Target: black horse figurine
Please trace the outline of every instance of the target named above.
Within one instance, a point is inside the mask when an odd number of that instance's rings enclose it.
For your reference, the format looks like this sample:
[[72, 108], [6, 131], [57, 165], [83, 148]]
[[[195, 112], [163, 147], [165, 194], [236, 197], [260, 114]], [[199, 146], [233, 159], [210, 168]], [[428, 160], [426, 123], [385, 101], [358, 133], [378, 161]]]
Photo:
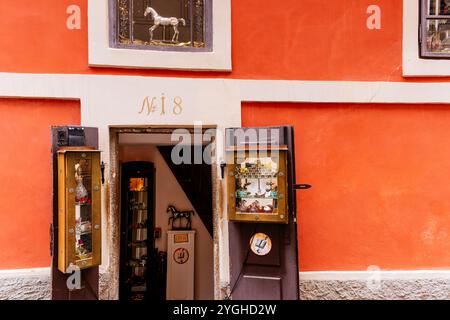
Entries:
[[[191, 210], [189, 211], [178, 211], [173, 205], [169, 205], [167, 209], [167, 213], [171, 215], [169, 218], [169, 224], [172, 224], [172, 230], [190, 230], [191, 228], [191, 216], [196, 214], [195, 213], [195, 212]], [[185, 227], [179, 226], [180, 227], [175, 227], [175, 221], [179, 219], [186, 219], [186, 223]]]

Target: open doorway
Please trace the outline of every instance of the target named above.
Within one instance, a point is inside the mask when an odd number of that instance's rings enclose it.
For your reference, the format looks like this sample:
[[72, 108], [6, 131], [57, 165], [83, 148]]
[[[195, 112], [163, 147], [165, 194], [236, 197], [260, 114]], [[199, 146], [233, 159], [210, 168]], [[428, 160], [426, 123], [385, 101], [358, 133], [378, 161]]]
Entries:
[[[125, 300], [156, 299], [193, 299], [197, 300], [214, 299], [214, 228], [215, 196], [212, 188], [215, 173], [211, 165], [207, 163], [198, 164], [190, 163], [175, 164], [171, 158], [172, 149], [178, 143], [171, 140], [172, 129], [164, 128], [135, 128], [111, 128], [111, 171], [116, 173], [111, 186], [111, 208], [117, 208], [115, 215], [117, 221], [116, 234], [121, 236], [113, 241], [113, 250], [118, 250], [110, 255], [117, 257], [116, 268], [119, 278], [118, 283], [119, 299]], [[184, 263], [180, 264], [171, 249], [170, 238], [171, 229], [179, 227], [187, 229], [186, 223], [180, 222], [174, 225], [170, 224], [168, 209], [171, 205], [181, 211], [193, 211], [190, 227], [195, 235], [189, 259], [192, 263], [192, 268], [184, 267]], [[180, 276], [183, 280], [192, 279], [192, 293], [181, 296], [172, 295], [170, 287], [183, 285], [179, 282]], [[136, 214], [129, 219], [130, 205], [134, 206]], [[199, 147], [203, 150], [205, 146], [191, 145], [192, 150]]]

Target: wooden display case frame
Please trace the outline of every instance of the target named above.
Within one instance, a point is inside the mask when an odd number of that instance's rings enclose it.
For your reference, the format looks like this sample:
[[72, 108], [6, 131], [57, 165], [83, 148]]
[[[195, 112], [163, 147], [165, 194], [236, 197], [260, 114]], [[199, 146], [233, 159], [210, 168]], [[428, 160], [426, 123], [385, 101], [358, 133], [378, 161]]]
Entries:
[[[288, 185], [287, 180], [288, 172], [287, 155], [288, 149], [284, 146], [280, 146], [280, 148], [275, 150], [269, 148], [264, 150], [260, 148], [253, 148], [249, 147], [241, 148], [227, 148], [227, 157], [229, 161], [226, 169], [228, 208], [228, 217], [230, 221], [242, 222], [265, 223], [270, 223], [289, 224], [289, 214], [288, 205], [289, 201], [288, 196]], [[244, 213], [236, 210], [236, 179], [235, 172], [237, 164], [236, 163], [236, 152], [245, 152], [246, 157], [247, 156], [254, 153], [257, 158], [259, 152], [264, 151], [269, 158], [273, 152], [278, 153], [279, 159], [279, 172], [277, 176], [278, 196], [278, 209], [276, 213], [252, 213], [246, 212]]]
[[[57, 150], [58, 176], [58, 269], [64, 273], [70, 273], [74, 271], [70, 266], [73, 265], [81, 269], [85, 269], [101, 265], [101, 182], [100, 151], [93, 148], [85, 147], [64, 147]], [[75, 250], [76, 233], [75, 208], [75, 189], [77, 184], [75, 178], [75, 169], [76, 159], [80, 157], [91, 160], [91, 200], [92, 230], [92, 256], [85, 259], [77, 260]]]

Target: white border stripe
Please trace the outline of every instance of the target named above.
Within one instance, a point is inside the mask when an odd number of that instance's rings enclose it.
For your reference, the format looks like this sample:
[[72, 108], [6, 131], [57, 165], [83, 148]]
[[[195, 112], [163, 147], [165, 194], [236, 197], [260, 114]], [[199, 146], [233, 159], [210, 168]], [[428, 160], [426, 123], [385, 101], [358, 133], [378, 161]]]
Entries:
[[174, 78], [104, 75], [76, 75], [54, 74], [32, 74], [0, 73], [0, 97], [58, 98], [65, 99], [81, 99], [87, 96], [97, 96], [96, 89], [109, 84], [112, 79], [124, 87], [149, 79], [176, 84], [194, 84], [200, 87], [208, 83], [224, 83], [227, 87], [229, 96], [239, 97], [241, 101], [270, 102], [302, 102], [325, 103], [414, 103], [428, 104], [433, 103], [446, 104], [450, 103], [450, 83], [412, 83], [390, 82], [363, 82], [341, 81], [300, 81], [266, 80], [207, 79], [197, 78]]
[[362, 280], [368, 280], [373, 279], [374, 275], [383, 280], [406, 280], [429, 279], [450, 279], [450, 270], [413, 270], [409, 271], [332, 271], [310, 272], [299, 272], [300, 281], [339, 281]]
[[1, 279], [8, 278], [29, 277], [44, 276], [50, 276], [51, 274], [51, 269], [49, 268], [32, 268], [30, 269], [20, 269], [4, 270], [0, 270], [0, 277]]

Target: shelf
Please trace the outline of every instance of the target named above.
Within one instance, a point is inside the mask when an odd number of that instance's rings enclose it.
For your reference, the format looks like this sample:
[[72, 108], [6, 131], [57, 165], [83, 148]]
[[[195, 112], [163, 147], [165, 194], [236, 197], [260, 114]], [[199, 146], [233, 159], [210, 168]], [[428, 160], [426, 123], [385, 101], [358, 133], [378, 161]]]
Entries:
[[145, 292], [147, 291], [147, 287], [145, 285], [143, 286], [139, 286], [133, 287], [131, 288], [131, 292], [135, 292], [133, 293], [140, 292]]
[[132, 242], [128, 243], [129, 248], [130, 247], [141, 248], [147, 248], [148, 246], [147, 242], [145, 241], [147, 240], [143, 240], [146, 242]]
[[91, 231], [87, 231], [79, 232], [77, 230], [76, 235], [82, 236], [81, 235], [93, 234], [92, 233], [92, 229]]
[[93, 205], [90, 203], [75, 203], [75, 206], [86, 207]]
[[244, 197], [236, 196], [237, 199], [245, 200], [249, 199], [247, 200], [278, 200], [278, 197], [262, 197], [252, 196]]
[[127, 263], [127, 266], [131, 268], [135, 268], [139, 267], [142, 268], [146, 268], [146, 265], [142, 265], [138, 263], [134, 264], [136, 265], [133, 264], [133, 265], [129, 263]]
[[274, 174], [268, 175], [259, 175], [241, 174], [237, 174], [233, 176], [237, 179], [274, 179], [278, 177], [278, 173]]
[[269, 216], [274, 215], [278, 215], [278, 213], [276, 212], [267, 213], [265, 212], [247, 212], [235, 211], [236, 214], [249, 215], [265, 215]]
[[139, 227], [129, 226], [128, 229], [133, 230], [139, 230], [148, 229], [148, 228], [147, 226], [143, 227]]

